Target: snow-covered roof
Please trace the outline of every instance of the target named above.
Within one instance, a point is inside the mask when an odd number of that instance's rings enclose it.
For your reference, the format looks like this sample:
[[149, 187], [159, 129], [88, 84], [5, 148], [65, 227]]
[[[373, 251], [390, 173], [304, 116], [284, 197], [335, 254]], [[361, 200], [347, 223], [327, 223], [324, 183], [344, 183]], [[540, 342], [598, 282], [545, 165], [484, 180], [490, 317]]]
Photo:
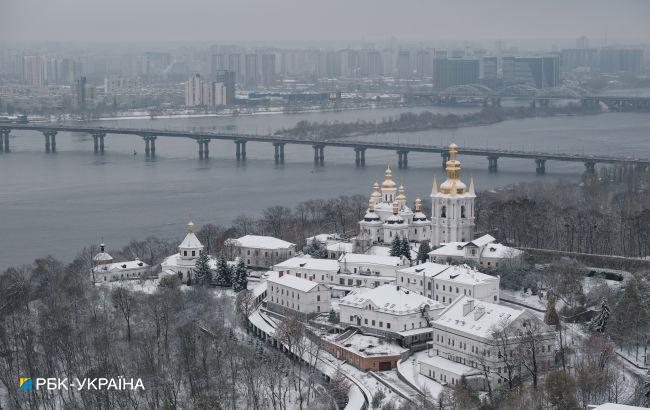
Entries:
[[452, 361], [440, 356], [425, 356], [419, 358], [419, 362], [432, 366], [439, 369], [446, 370], [457, 375], [463, 376], [478, 375], [482, 374], [480, 370], [457, 362]]
[[106, 252], [101, 252], [97, 254], [93, 257], [94, 262], [95, 261], [112, 261], [113, 259], [113, 257], [109, 254]]
[[[161, 266], [163, 269], [168, 268], [174, 268], [181, 267], [186, 268], [188, 267], [187, 262], [181, 263], [182, 259], [179, 253], [171, 255], [166, 258], [161, 262]], [[208, 261], [209, 269], [216, 270], [217, 259], [209, 255]], [[231, 261], [226, 262], [230, 266], [236, 263]]]
[[329, 252], [342, 252], [349, 253], [353, 251], [354, 245], [350, 242], [333, 242], [335, 243], [328, 244], [326, 247]]
[[428, 262], [417, 265], [403, 269], [401, 269], [397, 272], [405, 273], [406, 274], [423, 275], [428, 278], [433, 277], [452, 267], [447, 265], [429, 262]]
[[333, 241], [338, 241], [341, 239], [339, 234], [334, 233], [330, 234], [324, 233], [323, 234], [319, 234], [306, 238], [306, 243], [309, 244], [313, 242], [313, 240], [316, 240], [324, 244], [327, 244], [332, 242]]
[[488, 234], [486, 234], [482, 236], [471, 241], [466, 244], [466, 246], [470, 244], [474, 245], [478, 247], [481, 247], [495, 241], [495, 238]]
[[587, 406], [591, 410], [642, 410], [647, 409], [646, 407], [642, 407], [627, 405], [616, 403], [606, 403], [593, 407]]
[[337, 260], [329, 259], [324, 259], [301, 257], [294, 257], [273, 266], [274, 271], [290, 269], [296, 269], [300, 268], [338, 272], [339, 268], [339, 264]]
[[193, 232], [188, 232], [187, 234], [179, 246], [180, 249], [201, 249], [204, 247], [203, 246], [199, 240]]
[[416, 293], [392, 284], [387, 284], [371, 289], [360, 288], [339, 300], [339, 305], [362, 308], [370, 302], [374, 305], [373, 310], [393, 314], [407, 314], [419, 312], [426, 304], [431, 309], [441, 309], [445, 306], [443, 304]]
[[95, 272], [102, 272], [123, 271], [141, 269], [149, 267], [149, 265], [142, 261], [138, 259], [135, 260], [120, 262], [113, 263], [96, 266], [94, 269]]
[[241, 237], [236, 240], [239, 246], [249, 248], [272, 249], [285, 249], [295, 245], [294, 244], [274, 237], [268, 236], [246, 235]]
[[482, 249], [481, 252], [480, 257], [489, 258], [510, 258], [515, 257], [523, 253], [522, 251], [494, 242], [495, 239], [489, 235], [485, 235], [470, 242], [450, 242], [430, 252], [429, 255], [434, 256], [438, 256], [465, 257], [465, 247], [469, 245], [474, 245]]
[[[489, 338], [494, 328], [502, 323], [510, 323], [526, 313], [523, 309], [517, 309], [489, 302], [480, 301], [463, 295], [450, 304], [446, 309], [441, 312], [439, 317], [432, 323], [434, 327], [443, 327], [471, 334], [478, 337]], [[483, 309], [483, 314], [476, 314], [475, 311]], [[469, 304], [467, 309], [463, 309], [466, 303]], [[468, 314], [463, 314], [465, 310]]]
[[371, 265], [401, 266], [401, 259], [398, 257], [387, 256], [377, 255], [372, 255], [352, 253], [346, 253], [339, 258], [340, 263], [351, 263]]
[[[391, 247], [389, 246], [373, 245], [366, 251], [366, 255], [391, 256], [390, 255]], [[413, 260], [417, 258], [417, 251], [411, 248], [410, 253], [411, 251], [411, 259]]]
[[480, 257], [487, 258], [512, 258], [521, 255], [523, 251], [497, 243], [491, 243], [484, 247]]
[[268, 282], [304, 292], [309, 292], [320, 285], [316, 282], [301, 278], [288, 274], [283, 274], [281, 277], [277, 272], [273, 272], [273, 273], [269, 275]]
[[438, 275], [436, 277], [437, 280], [444, 280], [444, 281], [471, 285], [482, 284], [497, 281], [497, 277], [489, 275], [473, 269], [466, 265], [462, 265], [458, 266], [449, 266], [449, 268], [444, 270]]
[[457, 256], [461, 257], [465, 256], [465, 251], [463, 248], [467, 242], [449, 242], [434, 250], [428, 253], [432, 256]]

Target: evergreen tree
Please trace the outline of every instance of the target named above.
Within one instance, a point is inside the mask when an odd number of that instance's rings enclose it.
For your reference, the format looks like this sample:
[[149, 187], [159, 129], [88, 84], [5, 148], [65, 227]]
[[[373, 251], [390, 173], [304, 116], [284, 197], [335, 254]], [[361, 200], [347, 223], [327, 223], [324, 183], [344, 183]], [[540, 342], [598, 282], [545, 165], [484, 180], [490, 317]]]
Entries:
[[605, 299], [603, 298], [600, 311], [597, 316], [594, 317], [590, 323], [589, 328], [595, 332], [604, 333], [606, 329], [607, 322], [609, 318], [610, 314], [610, 309]]
[[247, 273], [247, 269], [242, 258], [238, 258], [237, 263], [234, 269], [232, 276], [233, 284], [232, 282], [233, 289], [237, 292], [247, 289], [248, 283]]
[[410, 243], [408, 239], [409, 238], [404, 238], [401, 242], [401, 250], [400, 255], [403, 256], [409, 260], [411, 260]]
[[548, 325], [557, 326], [560, 322], [559, 316], [556, 310], [555, 303], [556, 301], [554, 295], [551, 293], [549, 293], [546, 311], [544, 317], [544, 322]]
[[224, 287], [228, 287], [232, 286], [232, 274], [230, 268], [227, 263], [224, 257], [220, 256], [217, 261], [216, 276], [215, 281], [216, 285]]
[[421, 263], [425, 263], [428, 259], [428, 255], [431, 250], [428, 239], [421, 242], [420, 243], [417, 256], [417, 261]]
[[209, 285], [212, 279], [211, 275], [211, 271], [209, 265], [209, 258], [206, 250], [201, 250], [197, 259], [195, 267], [195, 284], [200, 285]]
[[391, 245], [390, 256], [400, 256], [402, 253], [401, 241], [399, 237], [400, 236], [396, 236], [393, 241]]
[[328, 256], [328, 252], [325, 246], [318, 240], [314, 238], [311, 243], [304, 248], [304, 252], [314, 258], [326, 259]]

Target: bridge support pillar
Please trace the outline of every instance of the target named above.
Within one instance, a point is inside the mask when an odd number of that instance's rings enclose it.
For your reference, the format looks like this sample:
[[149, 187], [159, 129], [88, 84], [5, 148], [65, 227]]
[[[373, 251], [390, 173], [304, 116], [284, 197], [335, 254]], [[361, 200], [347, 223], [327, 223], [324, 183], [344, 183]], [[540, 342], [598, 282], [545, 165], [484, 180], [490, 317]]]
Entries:
[[0, 153], [5, 152], [9, 152], [10, 150], [9, 143], [9, 139], [10, 129], [0, 129]]
[[241, 160], [241, 144], [239, 140], [235, 140], [236, 150], [236, 160], [239, 161]]
[[358, 166], [365, 166], [365, 154], [366, 148], [364, 147], [356, 147], [354, 148], [355, 154], [355, 165]]
[[442, 168], [445, 169], [446, 167], [447, 161], [451, 160], [450, 159], [450, 155], [448, 151], [443, 151], [442, 153], [441, 151], [442, 161]]
[[199, 146], [199, 159], [208, 159], [209, 157], [209, 142], [210, 140], [206, 138], [200, 138], [202, 139], [197, 139], [197, 142]]
[[240, 141], [241, 151], [241, 160], [244, 161], [246, 160], [246, 145], [247, 141], [246, 140], [242, 140]]
[[402, 150], [398, 151], [397, 150], [398, 156], [398, 168], [407, 168], [408, 164], [408, 151]]
[[545, 165], [546, 159], [537, 158], [535, 159], [536, 169], [536, 174], [539, 175], [544, 175], [545, 173]]
[[156, 141], [157, 137], [155, 136], [151, 136], [150, 139], [150, 153], [151, 157], [155, 157], [156, 153]]
[[284, 143], [280, 143], [276, 142], [274, 144], [273, 142], [274, 150], [274, 159], [276, 164], [283, 163], [284, 161]]
[[56, 136], [57, 132], [52, 130], [45, 130], [47, 131], [43, 131], [43, 133], [45, 140], [45, 151], [48, 153], [52, 152], [56, 152]]
[[148, 157], [150, 156], [150, 141], [149, 137], [143, 137], [143, 139], [145, 143], [145, 156]]
[[498, 170], [498, 156], [489, 156], [487, 157], [489, 162], [488, 167], [488, 171], [491, 173], [496, 173]]
[[95, 153], [100, 152], [102, 155], [104, 152], [104, 141], [105, 133], [93, 133], [92, 136], [93, 136], [94, 150]]
[[586, 172], [593, 173], [595, 172], [595, 167], [596, 163], [593, 161], [585, 161]]
[[319, 144], [315, 144], [314, 146], [313, 144], [314, 152], [314, 160], [315, 164], [319, 165], [323, 165], [324, 163], [324, 145]]

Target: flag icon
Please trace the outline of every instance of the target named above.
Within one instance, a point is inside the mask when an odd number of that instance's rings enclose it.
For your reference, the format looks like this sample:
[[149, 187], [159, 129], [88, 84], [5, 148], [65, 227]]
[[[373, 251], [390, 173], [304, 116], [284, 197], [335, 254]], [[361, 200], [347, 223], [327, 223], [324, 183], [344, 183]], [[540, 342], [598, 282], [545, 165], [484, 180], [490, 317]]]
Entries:
[[32, 391], [32, 379], [30, 378], [20, 378], [19, 381], [19, 390], [24, 391]]

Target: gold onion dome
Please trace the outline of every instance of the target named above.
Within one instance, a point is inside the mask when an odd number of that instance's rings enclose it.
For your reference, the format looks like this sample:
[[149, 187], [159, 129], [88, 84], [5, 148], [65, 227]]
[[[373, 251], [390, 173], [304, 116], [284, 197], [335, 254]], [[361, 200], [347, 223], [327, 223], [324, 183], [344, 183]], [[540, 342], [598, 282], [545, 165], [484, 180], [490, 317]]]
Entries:
[[187, 225], [187, 231], [188, 233], [192, 233], [194, 229], [194, 225], [195, 226], [193, 222], [191, 220]]
[[396, 198], [398, 202], [404, 203], [406, 200], [405, 189], [403, 185], [400, 185], [399, 189], [399, 193], [397, 197]]
[[421, 212], [421, 200], [418, 196], [415, 201], [415, 212]]
[[450, 158], [446, 164], [446, 170], [447, 180], [440, 185], [440, 192], [444, 194], [464, 194], [466, 191], [466, 185], [459, 179], [460, 165], [460, 161], [457, 160], [458, 146], [453, 142], [449, 147]]
[[383, 183], [382, 184], [382, 188], [394, 188], [396, 187], [396, 183], [392, 180], [392, 170], [390, 169], [390, 165], [389, 163], [385, 172], [385, 179]]
[[381, 194], [379, 191], [379, 185], [377, 181], [375, 181], [375, 182], [373, 185], [373, 191], [371, 195], [371, 199], [375, 199], [375, 203], [376, 202], [381, 198]]

